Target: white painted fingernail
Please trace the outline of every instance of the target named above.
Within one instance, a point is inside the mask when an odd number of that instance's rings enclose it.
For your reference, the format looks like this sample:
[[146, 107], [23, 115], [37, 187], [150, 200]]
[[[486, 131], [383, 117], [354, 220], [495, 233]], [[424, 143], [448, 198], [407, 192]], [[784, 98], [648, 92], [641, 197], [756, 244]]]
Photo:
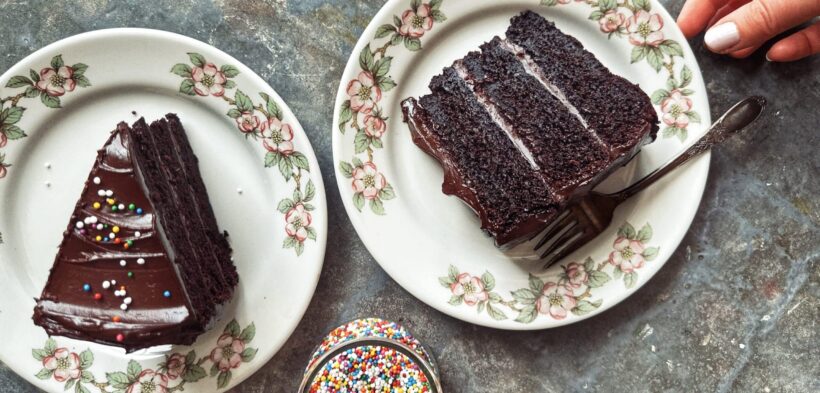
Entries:
[[739, 31], [736, 24], [733, 22], [727, 22], [711, 28], [707, 31], [704, 37], [705, 43], [710, 50], [717, 52], [723, 52], [735, 46], [740, 40]]

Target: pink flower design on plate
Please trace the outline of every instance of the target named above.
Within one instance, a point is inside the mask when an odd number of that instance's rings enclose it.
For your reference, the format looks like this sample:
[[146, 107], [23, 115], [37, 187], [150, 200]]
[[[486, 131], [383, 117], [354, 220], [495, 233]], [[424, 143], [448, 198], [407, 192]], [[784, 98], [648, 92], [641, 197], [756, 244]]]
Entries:
[[644, 10], [640, 10], [627, 20], [626, 25], [626, 29], [630, 34], [629, 39], [632, 44], [638, 46], [648, 46], [657, 47], [664, 39], [664, 35], [660, 31], [663, 26], [663, 22], [659, 14], [650, 14]]
[[254, 115], [254, 111], [247, 111], [242, 113], [236, 120], [237, 125], [241, 132], [246, 133], [253, 133], [260, 132], [264, 131], [268, 122], [260, 121], [258, 116]]
[[66, 92], [70, 92], [74, 90], [76, 86], [76, 82], [73, 78], [74, 72], [73, 68], [69, 66], [62, 66], [56, 69], [47, 67], [42, 69], [39, 74], [40, 79], [36, 84], [36, 88], [47, 93], [46, 94], [53, 97], [63, 96]]
[[434, 21], [432, 15], [432, 10], [429, 4], [421, 4], [415, 12], [411, 9], [407, 10], [402, 14], [401, 19], [402, 22], [399, 28], [399, 33], [404, 36], [415, 38], [423, 36], [425, 32], [432, 29]]
[[690, 120], [687, 114], [692, 108], [692, 100], [682, 94], [679, 90], [676, 89], [671, 92], [669, 96], [662, 101], [661, 108], [663, 114], [662, 118], [664, 123], [672, 127], [683, 128], [687, 127]]
[[292, 141], [294, 136], [292, 128], [289, 124], [283, 123], [278, 118], [273, 117], [268, 120], [267, 127], [269, 131], [263, 142], [264, 147], [271, 152], [280, 153], [284, 155], [290, 155], [294, 150], [294, 145]]
[[150, 369], [144, 369], [138, 376], [136, 381], [134, 382], [127, 388], [126, 393], [168, 393], [168, 377], [165, 375]]
[[220, 336], [217, 342], [217, 347], [212, 350], [210, 357], [211, 361], [216, 364], [219, 370], [223, 372], [228, 371], [239, 366], [242, 360], [241, 355], [245, 348], [245, 343], [238, 338], [234, 337], [227, 333]]
[[548, 314], [555, 319], [563, 319], [567, 316], [567, 312], [576, 306], [577, 301], [573, 294], [572, 288], [565, 285], [559, 285], [553, 282], [548, 282], [543, 287], [541, 293], [536, 302], [536, 310], [541, 314], [546, 315]]
[[167, 369], [166, 374], [169, 379], [174, 380], [185, 373], [187, 370], [186, 359], [184, 354], [178, 353], [173, 353], [168, 359], [166, 363], [166, 367]]
[[455, 282], [451, 284], [450, 289], [454, 296], [463, 296], [464, 303], [470, 306], [473, 306], [480, 302], [489, 300], [489, 295], [485, 289], [483, 282], [476, 276], [472, 276], [468, 273], [460, 273], [457, 277]]
[[568, 281], [567, 285], [572, 287], [576, 289], [581, 287], [587, 284], [588, 280], [589, 274], [583, 264], [573, 262], [566, 266], [565, 273], [567, 275]]
[[192, 78], [195, 82], [194, 86], [194, 90], [198, 95], [203, 96], [213, 95], [219, 97], [224, 95], [224, 86], [227, 81], [227, 79], [223, 73], [212, 63], [208, 63], [201, 67], [195, 66], [192, 70]]
[[642, 254], [645, 247], [640, 241], [630, 239], [623, 237], [618, 237], [613, 244], [615, 251], [611, 252], [609, 258], [609, 262], [614, 265], [619, 267], [624, 273], [629, 273], [643, 266], [645, 259]]
[[385, 177], [378, 171], [376, 166], [372, 162], [368, 162], [354, 169], [352, 186], [355, 193], [363, 193], [364, 197], [371, 200], [376, 198], [381, 190], [385, 187], [387, 183]]
[[617, 31], [624, 23], [626, 18], [623, 14], [614, 10], [608, 10], [598, 22], [600, 26], [600, 30], [605, 33], [609, 33]]
[[72, 352], [65, 348], [58, 348], [53, 354], [44, 358], [42, 362], [44, 367], [45, 368], [53, 371], [53, 378], [58, 382], [64, 382], [68, 380], [79, 378], [82, 371], [80, 368], [80, 358], [76, 353]]
[[6, 146], [8, 140], [6, 135], [3, 133], [1, 129], [0, 130], [0, 148], [2, 148]]
[[285, 219], [287, 223], [286, 228], [286, 232], [288, 236], [295, 237], [299, 242], [303, 242], [308, 237], [307, 227], [309, 227], [312, 221], [312, 216], [304, 207], [302, 203], [298, 203], [286, 213]]
[[4, 178], [7, 174], [7, 169], [6, 165], [0, 164], [0, 178]]
[[375, 104], [381, 99], [381, 89], [375, 84], [375, 80], [372, 74], [366, 71], [361, 71], [356, 79], [352, 80], [347, 87], [347, 94], [350, 96], [351, 108], [355, 112], [370, 113]]
[[363, 126], [365, 134], [373, 138], [381, 138], [386, 131], [386, 122], [381, 118], [377, 116], [370, 114], [365, 114], [362, 119], [360, 123]]

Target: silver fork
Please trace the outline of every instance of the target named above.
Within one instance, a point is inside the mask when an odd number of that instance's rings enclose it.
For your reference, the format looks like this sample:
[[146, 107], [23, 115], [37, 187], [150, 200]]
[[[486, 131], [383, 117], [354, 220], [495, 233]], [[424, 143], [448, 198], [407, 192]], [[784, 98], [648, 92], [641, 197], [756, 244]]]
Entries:
[[544, 262], [543, 268], [545, 269], [582, 246], [596, 237], [610, 225], [615, 209], [620, 204], [686, 162], [741, 131], [756, 120], [762, 112], [766, 104], [766, 100], [758, 95], [744, 99], [731, 107], [721, 118], [717, 120], [699, 140], [682, 153], [632, 185], [616, 193], [606, 194], [591, 192], [581, 199], [566, 207], [558, 217], [540, 233], [544, 235], [534, 248]]

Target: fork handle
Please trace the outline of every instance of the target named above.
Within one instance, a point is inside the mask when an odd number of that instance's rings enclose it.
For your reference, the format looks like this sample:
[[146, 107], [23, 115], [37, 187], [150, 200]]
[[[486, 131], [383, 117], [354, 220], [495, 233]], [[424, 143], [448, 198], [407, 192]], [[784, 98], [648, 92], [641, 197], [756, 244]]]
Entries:
[[621, 191], [610, 195], [620, 202], [625, 200], [644, 189], [691, 159], [710, 149], [714, 146], [723, 142], [747, 127], [759, 117], [766, 105], [765, 97], [758, 96], [752, 96], [741, 101], [732, 107], [720, 118], [716, 121], [702, 137], [682, 153], [632, 185]]

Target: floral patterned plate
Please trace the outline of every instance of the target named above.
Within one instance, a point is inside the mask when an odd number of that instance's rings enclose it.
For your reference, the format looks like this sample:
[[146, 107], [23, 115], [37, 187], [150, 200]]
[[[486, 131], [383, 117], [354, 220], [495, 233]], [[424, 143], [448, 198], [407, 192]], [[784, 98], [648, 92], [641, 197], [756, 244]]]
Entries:
[[535, 10], [576, 38], [614, 72], [640, 85], [650, 96], [663, 123], [657, 140], [597, 188], [602, 191], [613, 191], [625, 186], [673, 157], [704, 132], [710, 120], [705, 86], [690, 48], [668, 13], [655, 0], [472, 0], [391, 0], [384, 6], [365, 31], [353, 51], [338, 90], [333, 129], [333, 149], [337, 182], [348, 214], [363, 241], [379, 263], [400, 285], [429, 305], [449, 315], [476, 324], [505, 329], [542, 329], [573, 323], [608, 309], [643, 286], [661, 267], [681, 241], [700, 203], [710, 159], [706, 154], [621, 206], [616, 213], [613, 225], [599, 237], [543, 273], [531, 255], [531, 243], [503, 253], [479, 229], [479, 221], [463, 202], [440, 192], [443, 175], [440, 165], [413, 144], [399, 108], [404, 97], [426, 95], [429, 80], [452, 62], [496, 35], [503, 35], [511, 17], [525, 10]]
[[[232, 57], [204, 43], [180, 35], [144, 29], [112, 29], [82, 34], [54, 43], [25, 58], [0, 77], [0, 276], [5, 278], [0, 303], [0, 333], [4, 338], [0, 359], [37, 386], [48, 391], [101, 392], [126, 392], [217, 391], [233, 386], [252, 374], [272, 357], [296, 327], [308, 305], [318, 281], [326, 245], [327, 211], [321, 174], [308, 139], [290, 109], [265, 81]], [[153, 120], [169, 112], [176, 112], [183, 121], [199, 163], [220, 227], [229, 232], [241, 281], [231, 304], [224, 308], [221, 319], [192, 346], [155, 348], [127, 355], [121, 349], [58, 337], [50, 338], [30, 320], [35, 302], [46, 280], [63, 231], [96, 154], [114, 125], [123, 120], [131, 122], [142, 116]]]

